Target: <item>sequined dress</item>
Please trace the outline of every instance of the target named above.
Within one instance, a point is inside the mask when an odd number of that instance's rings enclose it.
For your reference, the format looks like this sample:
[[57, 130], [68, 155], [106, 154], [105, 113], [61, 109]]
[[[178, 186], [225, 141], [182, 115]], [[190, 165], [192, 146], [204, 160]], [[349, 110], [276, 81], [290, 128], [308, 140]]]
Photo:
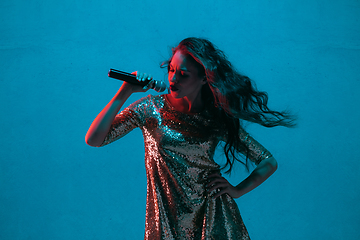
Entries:
[[[145, 240], [195, 239], [208, 240], [212, 239], [221, 240], [230, 240], [250, 239], [239, 212], [236, 202], [227, 193], [215, 199], [211, 197], [214, 193], [207, 193], [205, 186], [208, 182], [207, 176], [213, 173], [220, 173], [220, 167], [213, 159], [215, 149], [219, 142], [223, 140], [225, 135], [223, 126], [212, 119], [210, 113], [206, 111], [194, 114], [186, 114], [174, 110], [164, 95], [156, 96], [149, 95], [133, 103], [118, 114], [115, 118], [109, 132], [102, 145], [108, 144], [124, 136], [135, 128], [139, 127], [143, 133], [145, 144], [145, 161], [147, 180], [147, 193], [145, 235]], [[244, 131], [239, 136], [251, 148], [249, 159], [257, 163], [272, 155]]]

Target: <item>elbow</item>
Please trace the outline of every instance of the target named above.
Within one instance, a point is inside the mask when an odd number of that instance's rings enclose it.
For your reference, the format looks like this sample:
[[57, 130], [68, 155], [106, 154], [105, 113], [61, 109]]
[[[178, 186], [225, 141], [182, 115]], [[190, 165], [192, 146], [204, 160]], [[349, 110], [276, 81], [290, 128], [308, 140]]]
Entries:
[[86, 138], [85, 139], [85, 143], [90, 146], [93, 147], [97, 147], [96, 144], [93, 143], [90, 139]]
[[90, 137], [87, 134], [85, 137], [85, 143], [90, 146], [93, 147], [100, 147], [102, 145], [103, 141], [101, 141], [101, 142], [95, 139]]
[[278, 165], [277, 162], [275, 166], [273, 166], [273, 173], [278, 169]]
[[277, 169], [278, 168], [278, 164], [275, 158], [271, 156], [271, 157], [265, 159], [259, 164], [261, 168], [263, 168], [266, 173], [267, 171], [266, 175], [270, 174], [270, 175], [274, 173]]
[[271, 166], [272, 170], [272, 174], [273, 173], [277, 170], [278, 166], [278, 164], [275, 158], [274, 157], [270, 157], [272, 158], [269, 158], [269, 162]]

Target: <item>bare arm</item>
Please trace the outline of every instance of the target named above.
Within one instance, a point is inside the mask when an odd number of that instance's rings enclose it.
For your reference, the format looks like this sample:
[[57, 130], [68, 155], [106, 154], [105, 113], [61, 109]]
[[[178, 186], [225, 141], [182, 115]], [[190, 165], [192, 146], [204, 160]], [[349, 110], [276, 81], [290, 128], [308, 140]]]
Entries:
[[[92, 123], [85, 137], [85, 141], [88, 145], [96, 147], [100, 146], [103, 142], [108, 132], [115, 117], [125, 102], [130, 96], [133, 92], [144, 92], [148, 90], [151, 82], [146, 87], [142, 88], [142, 87], [124, 82], [121, 87], [112, 99], [98, 115]], [[135, 72], [132, 74], [136, 74], [140, 81], [147, 79], [152, 79], [152, 77], [146, 74], [138, 74]]]
[[248, 177], [235, 187], [238, 191], [239, 197], [249, 192], [258, 186], [271, 176], [276, 170], [277, 168], [277, 162], [274, 157], [270, 157], [261, 161]]
[[262, 183], [268, 178], [276, 171], [277, 167], [277, 162], [274, 157], [270, 157], [261, 161], [248, 177], [239, 184], [237, 186], [233, 186], [224, 178], [221, 175], [217, 174], [210, 175], [209, 177], [214, 179], [209, 183], [210, 188], [209, 192], [219, 188], [221, 190], [213, 196], [215, 198], [227, 192], [232, 198], [238, 198], [249, 192], [260, 185]]

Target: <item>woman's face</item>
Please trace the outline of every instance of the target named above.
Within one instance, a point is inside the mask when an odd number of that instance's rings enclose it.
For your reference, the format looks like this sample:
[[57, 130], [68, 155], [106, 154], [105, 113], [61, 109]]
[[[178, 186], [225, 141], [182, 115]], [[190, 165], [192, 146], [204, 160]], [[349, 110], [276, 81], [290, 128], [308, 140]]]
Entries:
[[181, 51], [177, 51], [173, 56], [169, 66], [168, 78], [170, 86], [171, 96], [175, 98], [181, 98], [186, 97], [191, 100], [196, 99], [201, 91], [202, 86], [207, 82], [205, 76], [199, 76], [199, 64], [191, 56], [187, 56], [181, 53]]

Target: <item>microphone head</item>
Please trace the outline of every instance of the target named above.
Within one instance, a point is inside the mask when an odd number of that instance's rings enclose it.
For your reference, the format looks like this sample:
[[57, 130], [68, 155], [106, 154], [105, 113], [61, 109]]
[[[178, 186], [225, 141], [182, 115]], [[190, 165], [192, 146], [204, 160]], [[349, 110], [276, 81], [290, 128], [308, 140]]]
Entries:
[[167, 88], [166, 84], [164, 83], [166, 82], [155, 80], [154, 81], [153, 89], [158, 92], [162, 92], [166, 90]]

